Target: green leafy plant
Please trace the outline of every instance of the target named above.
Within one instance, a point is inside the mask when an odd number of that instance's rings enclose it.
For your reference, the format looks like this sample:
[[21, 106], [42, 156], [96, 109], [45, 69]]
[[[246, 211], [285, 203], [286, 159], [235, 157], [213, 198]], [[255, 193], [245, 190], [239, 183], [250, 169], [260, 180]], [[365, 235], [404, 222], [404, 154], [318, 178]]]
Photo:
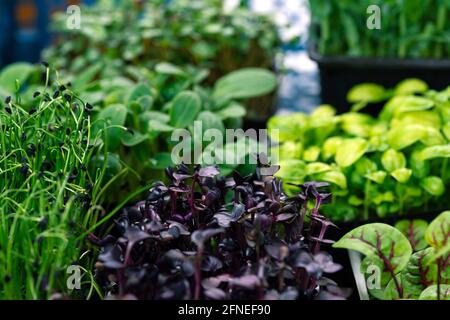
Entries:
[[[403, 1], [397, 0], [358, 1], [344, 0], [314, 0], [309, 2], [312, 14], [312, 36], [317, 46], [318, 53], [325, 56], [337, 56], [341, 55], [363, 57], [435, 58], [442, 59], [449, 56], [450, 24], [447, 18], [450, 11], [450, 5], [448, 1], [442, 0], [432, 0], [428, 1], [414, 0]], [[374, 12], [367, 13], [367, 8], [375, 4], [380, 10], [380, 29], [370, 29], [365, 27], [368, 19]], [[340, 34], [331, 30], [343, 30]]]
[[[72, 264], [80, 266], [81, 281], [83, 296], [89, 298], [98, 289], [93, 279], [90, 246], [80, 235], [97, 224], [102, 214], [101, 204], [109, 183], [114, 180], [115, 173], [110, 170], [115, 158], [110, 158], [103, 143], [105, 131], [98, 131], [96, 135], [91, 134], [92, 121], [85, 103], [63, 83], [50, 80], [52, 73], [48, 67], [44, 71], [45, 84], [36, 82], [36, 91], [32, 93], [21, 83], [30, 78], [40, 78], [41, 71], [28, 64], [9, 65], [0, 75], [0, 92], [13, 95], [6, 97], [0, 108], [0, 299], [45, 299], [57, 292], [71, 294], [66, 282], [67, 268]], [[118, 168], [117, 177], [125, 172], [127, 168]]]
[[387, 100], [377, 118], [357, 111], [336, 115], [332, 105], [323, 105], [314, 110], [310, 115], [299, 113], [272, 117], [269, 121], [268, 127], [278, 153], [281, 169], [278, 174], [283, 179], [296, 183], [310, 179], [329, 182], [333, 185], [334, 205], [327, 208], [327, 214], [335, 220], [345, 220], [364, 219], [416, 212], [443, 210], [449, 207], [449, 199], [444, 195], [450, 184], [450, 171], [448, 167], [448, 158], [450, 154], [450, 87], [440, 92], [429, 90], [425, 83], [417, 79], [407, 79], [400, 83], [392, 90], [370, 84], [361, 84], [351, 90], [349, 96], [356, 111], [372, 102]]
[[366, 256], [361, 264], [361, 270], [366, 276], [366, 283], [370, 282], [370, 278], [376, 277], [374, 283], [378, 282], [379, 286], [368, 286], [369, 292], [375, 298], [388, 300], [395, 299], [446, 300], [450, 300], [450, 211], [445, 211], [429, 224], [423, 220], [401, 220], [393, 227], [386, 224], [378, 223], [366, 224], [351, 231], [334, 244], [334, 247], [359, 251]]
[[[185, 70], [167, 63], [158, 63], [153, 71], [143, 70], [140, 79], [118, 85], [109, 81], [109, 77], [101, 75], [99, 82], [90, 88], [81, 92], [82, 96], [90, 97], [93, 102], [93, 114], [99, 125], [106, 123], [111, 127], [107, 130], [108, 150], [119, 155], [121, 160], [134, 169], [137, 180], [130, 175], [131, 183], [128, 187], [132, 190], [136, 182], [161, 177], [164, 168], [173, 164], [170, 151], [179, 141], [172, 141], [172, 133], [178, 129], [187, 129], [192, 135], [192, 149], [200, 147], [206, 148], [208, 144], [204, 142], [202, 136], [205, 131], [212, 128], [219, 130], [225, 135], [225, 128], [239, 128], [242, 124], [241, 120], [246, 111], [241, 99], [258, 96], [271, 91], [278, 85], [273, 74], [262, 69], [250, 68], [242, 69], [231, 73], [218, 80], [214, 87], [210, 88], [199, 85], [202, 78], [193, 68]], [[195, 133], [195, 123], [201, 123], [201, 132]]]
[[[61, 13], [55, 16], [54, 29], [60, 36], [55, 45], [48, 49], [43, 57], [64, 74], [67, 70], [71, 74], [87, 73], [101, 60], [105, 60], [104, 67], [117, 67], [123, 76], [126, 69], [135, 74], [136, 68], [144, 68], [152, 69], [156, 66], [158, 72], [181, 75], [185, 73], [171, 63], [182, 67], [193, 66], [200, 69], [200, 79], [210, 86], [230, 72], [245, 68], [259, 67], [268, 70], [274, 70], [276, 54], [281, 43], [277, 29], [269, 17], [255, 13], [242, 6], [231, 12], [224, 12], [222, 1], [189, 0], [161, 1], [145, 1], [139, 2], [128, 0], [119, 4], [109, 1], [99, 1], [93, 6], [83, 7], [83, 26], [78, 30], [67, 30], [66, 25], [66, 13]], [[249, 101], [247, 105], [255, 117], [264, 112], [263, 107], [268, 112], [273, 106], [273, 95], [261, 99]], [[159, 64], [160, 62], [169, 62], [172, 64]], [[108, 69], [104, 73], [111, 73]]]

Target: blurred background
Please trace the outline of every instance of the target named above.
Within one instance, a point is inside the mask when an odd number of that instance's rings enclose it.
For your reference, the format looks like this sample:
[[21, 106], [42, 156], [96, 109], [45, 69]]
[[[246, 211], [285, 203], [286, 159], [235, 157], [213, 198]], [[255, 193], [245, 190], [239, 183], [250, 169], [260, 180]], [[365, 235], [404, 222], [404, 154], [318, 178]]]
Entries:
[[[303, 35], [295, 42], [280, 48], [286, 56], [284, 62], [287, 70], [281, 81], [278, 104], [279, 112], [298, 111], [308, 111], [320, 103], [320, 90], [317, 64], [309, 58], [307, 52], [307, 33], [310, 20], [310, 14], [307, 0], [246, 0], [244, 4], [254, 11], [265, 14], [275, 14], [275, 18], [280, 26], [281, 35], [285, 39], [298, 35]], [[0, 22], [3, 31], [0, 35], [0, 69], [8, 64], [19, 61], [36, 62], [40, 61], [41, 51], [52, 43], [52, 34], [50, 26], [52, 14], [59, 11], [65, 11], [69, 5], [84, 5], [91, 6], [95, 4], [97, 0], [1, 0], [0, 5]], [[232, 8], [240, 4], [240, 0], [225, 0], [223, 6]]]

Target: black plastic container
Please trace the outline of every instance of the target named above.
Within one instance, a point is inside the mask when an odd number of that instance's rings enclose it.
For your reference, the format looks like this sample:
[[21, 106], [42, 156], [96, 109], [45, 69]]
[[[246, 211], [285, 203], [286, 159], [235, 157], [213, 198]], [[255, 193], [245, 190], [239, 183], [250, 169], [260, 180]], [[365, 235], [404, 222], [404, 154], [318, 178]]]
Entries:
[[[450, 83], [450, 59], [409, 59], [387, 58], [356, 57], [342, 56], [321, 56], [316, 50], [314, 45], [311, 45], [308, 50], [310, 58], [318, 63], [320, 73], [321, 93], [321, 102], [333, 105], [339, 113], [349, 111], [351, 106], [347, 101], [346, 96], [348, 92], [354, 85], [365, 82], [370, 82], [379, 84], [387, 88], [393, 87], [401, 81], [407, 78], [419, 78], [426, 82], [430, 88], [437, 90], [441, 90], [447, 87]], [[376, 105], [370, 105], [362, 111], [377, 115], [381, 107], [381, 104]]]

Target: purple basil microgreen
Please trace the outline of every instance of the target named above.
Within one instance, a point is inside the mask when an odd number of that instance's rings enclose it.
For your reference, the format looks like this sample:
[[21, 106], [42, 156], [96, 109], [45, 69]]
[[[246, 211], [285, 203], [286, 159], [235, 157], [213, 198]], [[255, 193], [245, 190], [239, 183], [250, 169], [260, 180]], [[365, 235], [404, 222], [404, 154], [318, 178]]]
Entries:
[[[320, 206], [331, 196], [321, 190], [328, 185], [317, 181], [300, 185], [299, 194], [289, 197], [284, 194], [282, 181], [263, 169], [272, 168], [274, 173], [278, 168], [260, 164], [253, 174], [244, 177], [235, 171], [230, 179], [222, 177], [216, 167], [187, 166], [183, 164], [166, 170], [169, 183], [156, 182], [150, 190], [145, 200], [123, 210], [116, 222], [116, 237], [109, 236], [108, 241], [104, 243], [99, 239], [94, 242], [103, 248], [99, 258], [98, 276], [110, 296], [133, 294], [137, 299], [277, 299], [318, 298], [320, 293], [333, 285], [323, 277], [323, 273], [332, 273], [340, 270], [340, 266], [334, 263], [329, 255], [321, 250], [332, 241], [325, 239], [327, 228], [335, 226], [320, 212]], [[329, 292], [330, 298], [336, 298], [335, 292]]]

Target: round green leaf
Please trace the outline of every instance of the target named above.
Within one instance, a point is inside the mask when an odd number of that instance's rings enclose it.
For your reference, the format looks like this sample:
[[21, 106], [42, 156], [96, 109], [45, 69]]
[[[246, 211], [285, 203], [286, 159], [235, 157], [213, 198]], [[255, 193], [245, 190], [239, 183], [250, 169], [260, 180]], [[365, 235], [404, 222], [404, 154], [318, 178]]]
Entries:
[[396, 116], [401, 113], [406, 112], [414, 111], [425, 110], [432, 108], [434, 106], [434, 102], [430, 99], [422, 97], [414, 96], [405, 96], [398, 100], [397, 99], [397, 104], [396, 104], [393, 112], [394, 116]]
[[343, 138], [338, 136], [334, 136], [327, 139], [324, 143], [322, 147], [322, 155], [325, 160], [326, 160], [335, 155], [340, 146], [344, 139]]
[[395, 169], [392, 173], [391, 171], [391, 176], [401, 183], [405, 183], [408, 182], [412, 174], [412, 170], [407, 168], [398, 168], [400, 169]]
[[382, 154], [381, 159], [382, 164], [384, 168], [387, 172], [391, 172], [397, 169], [402, 168], [406, 166], [406, 159], [403, 153], [395, 150], [393, 149], [388, 149]]
[[318, 160], [320, 153], [320, 147], [316, 146], [311, 146], [304, 150], [303, 155], [303, 160], [307, 161], [308, 162], [313, 162]]
[[419, 79], [413, 78], [409, 78], [411, 79], [406, 79], [397, 84], [395, 88], [395, 94], [398, 95], [407, 95], [417, 93], [422, 93], [428, 90], [428, 85], [423, 81]]
[[364, 83], [355, 86], [348, 92], [347, 97], [348, 102], [352, 103], [361, 102], [376, 102], [383, 101], [386, 97], [386, 91], [384, 87], [380, 85], [373, 83]]
[[434, 196], [440, 196], [444, 194], [445, 190], [445, 186], [441, 178], [436, 176], [431, 176], [429, 177], [423, 178], [420, 183], [421, 187], [425, 190], [430, 194]]

